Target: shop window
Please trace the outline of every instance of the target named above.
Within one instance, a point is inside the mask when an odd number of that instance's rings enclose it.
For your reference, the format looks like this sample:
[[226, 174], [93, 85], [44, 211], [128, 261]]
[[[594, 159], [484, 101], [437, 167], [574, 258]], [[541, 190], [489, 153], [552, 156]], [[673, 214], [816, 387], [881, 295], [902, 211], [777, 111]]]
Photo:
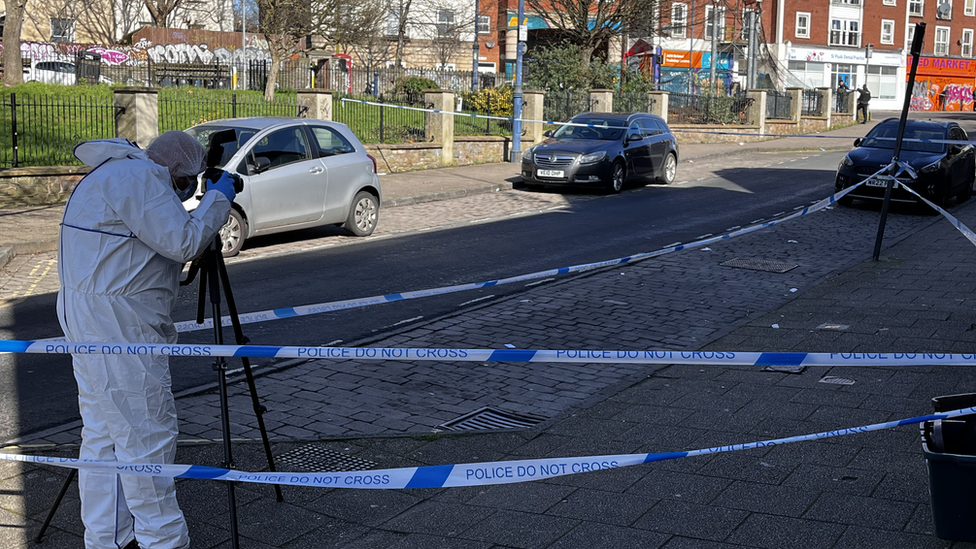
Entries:
[[876, 97], [879, 99], [895, 99], [898, 87], [897, 71], [897, 67], [879, 66], [868, 66], [867, 71], [867, 84], [869, 89], [877, 93]]

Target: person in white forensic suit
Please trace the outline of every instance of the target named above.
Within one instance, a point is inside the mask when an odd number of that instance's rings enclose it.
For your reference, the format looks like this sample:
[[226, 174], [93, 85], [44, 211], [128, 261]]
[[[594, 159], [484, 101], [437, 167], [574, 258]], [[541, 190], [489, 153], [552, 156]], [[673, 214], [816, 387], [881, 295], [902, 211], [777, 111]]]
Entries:
[[[204, 168], [206, 149], [184, 132], [165, 132], [143, 150], [124, 139], [86, 141], [75, 148], [75, 157], [93, 168], [77, 185], [66, 205], [60, 235], [58, 264], [61, 287], [56, 304], [60, 323], [68, 341], [172, 344], [178, 340], [172, 316], [183, 264], [198, 256], [212, 243], [228, 216], [235, 193], [230, 176], [207, 182], [207, 190], [199, 206], [189, 214], [181, 202], [194, 194], [198, 175]], [[79, 459], [147, 463], [174, 463], [178, 428], [168, 360], [165, 356], [115, 355], [73, 355], [73, 369], [79, 391], [79, 406], [83, 424]], [[86, 549], [182, 549], [190, 546], [187, 525], [176, 499], [174, 479], [79, 470], [79, 482]]]

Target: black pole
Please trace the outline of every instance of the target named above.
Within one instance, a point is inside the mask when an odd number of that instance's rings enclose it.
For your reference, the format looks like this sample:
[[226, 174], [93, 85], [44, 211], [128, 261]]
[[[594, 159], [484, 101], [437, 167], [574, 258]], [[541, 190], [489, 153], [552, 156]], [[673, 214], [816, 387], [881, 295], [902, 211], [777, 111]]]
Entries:
[[51, 522], [55, 513], [67, 491], [69, 486], [77, 473], [77, 469], [70, 469], [68, 475], [63, 482], [59, 492], [42, 525], [35, 538], [36, 543], [41, 543], [43, 536]]
[[[914, 87], [915, 78], [925, 31], [926, 23], [920, 22], [915, 25], [915, 32], [910, 51], [912, 62], [902, 111], [900, 115], [892, 161], [888, 169], [889, 178], [886, 185], [880, 220], [873, 255], [873, 260], [878, 262], [880, 254], [890, 200], [895, 181], [895, 177], [906, 124]], [[868, 117], [866, 111], [864, 119]]]
[[18, 166], [18, 142], [17, 119], [17, 110], [16, 93], [11, 93], [11, 110], [12, 132], [12, 167], [17, 168]]

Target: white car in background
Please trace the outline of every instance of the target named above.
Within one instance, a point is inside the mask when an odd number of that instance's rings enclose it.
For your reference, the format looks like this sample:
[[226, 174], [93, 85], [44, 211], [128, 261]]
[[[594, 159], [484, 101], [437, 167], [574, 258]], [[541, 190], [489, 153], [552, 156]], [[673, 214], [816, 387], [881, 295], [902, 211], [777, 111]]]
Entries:
[[[73, 85], [77, 83], [76, 72], [76, 67], [75, 63], [62, 61], [41, 61], [32, 63], [30, 67], [25, 67], [23, 78], [24, 82], [38, 82], [50, 84]], [[111, 85], [112, 81], [100, 75], [98, 82]]]

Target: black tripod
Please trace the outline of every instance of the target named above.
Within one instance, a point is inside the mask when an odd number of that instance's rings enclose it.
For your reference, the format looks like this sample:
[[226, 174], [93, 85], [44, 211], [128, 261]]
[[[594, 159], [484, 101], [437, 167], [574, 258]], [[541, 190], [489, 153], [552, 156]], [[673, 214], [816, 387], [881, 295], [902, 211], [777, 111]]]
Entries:
[[[191, 264], [188, 276], [180, 285], [188, 285], [199, 272], [197, 323], [203, 324], [208, 285], [209, 287], [215, 345], [223, 345], [222, 318], [220, 308], [222, 285], [237, 344], [246, 345], [250, 340], [244, 335], [221, 251], [221, 241], [219, 235], [208, 249]], [[228, 399], [226, 379], [227, 364], [224, 357], [216, 357], [212, 368], [218, 373], [218, 382], [224, 455], [224, 467], [233, 468]], [[252, 405], [257, 420], [270, 472], [276, 471], [274, 460], [263, 417], [266, 408], [260, 404], [249, 359], [242, 356], [243, 369], [250, 393]], [[71, 469], [35, 539], [39, 544], [42, 538], [78, 470]], [[233, 481], [228, 481], [228, 499], [231, 522], [232, 548], [239, 549], [235, 492]], [[283, 501], [280, 485], [274, 485], [277, 502]]]

